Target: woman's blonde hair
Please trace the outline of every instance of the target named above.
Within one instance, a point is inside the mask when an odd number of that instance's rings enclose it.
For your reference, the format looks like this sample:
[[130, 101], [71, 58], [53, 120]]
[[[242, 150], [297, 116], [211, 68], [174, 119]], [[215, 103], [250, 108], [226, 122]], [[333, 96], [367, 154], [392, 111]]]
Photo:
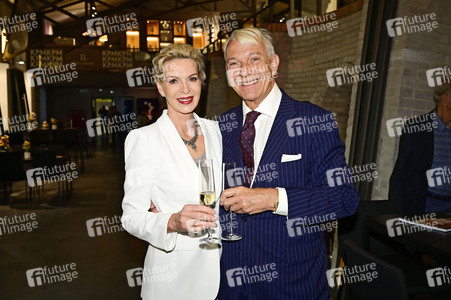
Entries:
[[227, 61], [226, 51], [229, 43], [233, 40], [237, 41], [241, 44], [255, 44], [262, 43], [266, 50], [268, 56], [270, 60], [275, 53], [274, 47], [272, 43], [272, 38], [268, 30], [262, 28], [248, 27], [249, 28], [238, 29], [233, 31], [227, 40], [223, 48], [225, 61]]
[[194, 48], [188, 44], [170, 44], [170, 45], [162, 49], [158, 55], [152, 60], [153, 68], [153, 76], [155, 81], [162, 81], [164, 77], [166, 71], [169, 71], [170, 65], [166, 65], [166, 70], [165, 69], [164, 63], [168, 62], [174, 59], [191, 59], [196, 62], [199, 79], [200, 79], [203, 84], [206, 78], [204, 59], [200, 51]]

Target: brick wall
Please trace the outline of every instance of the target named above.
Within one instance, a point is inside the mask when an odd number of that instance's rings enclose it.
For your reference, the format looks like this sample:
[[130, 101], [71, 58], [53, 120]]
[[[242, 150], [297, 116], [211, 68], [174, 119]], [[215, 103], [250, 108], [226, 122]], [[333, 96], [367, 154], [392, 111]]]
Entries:
[[377, 164], [378, 177], [373, 188], [372, 200], [387, 199], [389, 179], [397, 158], [399, 138], [389, 137], [386, 126], [386, 121], [393, 118], [418, 115], [426, 113], [434, 108], [434, 103], [432, 99], [432, 93], [433, 89], [428, 86], [426, 75], [426, 70], [446, 66], [451, 67], [451, 20], [450, 16], [451, 8], [451, 1], [445, 0], [430, 1], [414, 0], [399, 0], [399, 5], [397, 13], [397, 17], [420, 15], [435, 13], [437, 16], [438, 28], [428, 32], [427, 31], [400, 35], [392, 38], [393, 42], [388, 75], [383, 118], [381, 126]]

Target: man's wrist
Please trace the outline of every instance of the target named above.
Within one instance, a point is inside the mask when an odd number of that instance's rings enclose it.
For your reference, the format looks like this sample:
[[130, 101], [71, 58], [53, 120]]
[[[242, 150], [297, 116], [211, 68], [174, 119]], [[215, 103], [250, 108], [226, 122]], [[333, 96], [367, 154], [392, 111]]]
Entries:
[[276, 189], [276, 198], [274, 202], [273, 203], [273, 210], [276, 211], [277, 211], [279, 204], [279, 191], [280, 190]]

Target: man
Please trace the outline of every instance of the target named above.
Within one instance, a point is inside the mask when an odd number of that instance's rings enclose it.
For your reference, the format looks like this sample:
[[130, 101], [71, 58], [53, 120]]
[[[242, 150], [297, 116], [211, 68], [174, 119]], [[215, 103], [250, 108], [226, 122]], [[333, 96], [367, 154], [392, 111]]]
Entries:
[[389, 199], [401, 204], [401, 211], [406, 214], [419, 214], [427, 212], [451, 211], [451, 110], [451, 86], [448, 84], [435, 87], [433, 98], [437, 107], [429, 113], [406, 120], [400, 140], [398, 157], [390, 180]]
[[[225, 44], [224, 50], [229, 83], [243, 100], [242, 105], [232, 109], [220, 117], [220, 128], [228, 128], [226, 123], [236, 119], [240, 125], [232, 131], [223, 131], [223, 162], [235, 162], [242, 186], [224, 190], [221, 196], [220, 220], [228, 223], [227, 212], [230, 208], [235, 214], [233, 231], [243, 236], [240, 241], [224, 242], [221, 263], [221, 283], [219, 299], [329, 299], [329, 288], [326, 275], [328, 264], [323, 231], [318, 224], [353, 214], [358, 206], [359, 197], [345, 169], [344, 145], [340, 139], [332, 114], [312, 104], [294, 100], [281, 90], [275, 82], [280, 58], [275, 54], [270, 35], [266, 30], [255, 28], [245, 28], [233, 32]], [[341, 171], [342, 177], [332, 182], [328, 179], [329, 170], [335, 172]], [[233, 174], [228, 173], [225, 178], [229, 179]]]

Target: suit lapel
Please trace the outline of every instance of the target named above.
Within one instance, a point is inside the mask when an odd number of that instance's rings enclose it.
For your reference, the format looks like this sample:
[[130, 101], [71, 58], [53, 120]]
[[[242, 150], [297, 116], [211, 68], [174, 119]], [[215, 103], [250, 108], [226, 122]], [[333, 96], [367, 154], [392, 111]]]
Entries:
[[232, 138], [233, 156], [235, 159], [236, 164], [237, 162], [237, 167], [243, 167], [244, 165], [243, 158], [241, 150], [239, 146], [239, 140], [243, 124], [243, 113], [242, 108], [243, 107], [239, 106], [236, 113], [237, 119], [239, 125], [232, 132]]
[[293, 104], [290, 100], [289, 96], [282, 91], [282, 97], [281, 102], [272, 127], [261, 158], [259, 165], [269, 164], [279, 161], [283, 150], [289, 136], [286, 123], [290, 119], [295, 118], [296, 113]]

